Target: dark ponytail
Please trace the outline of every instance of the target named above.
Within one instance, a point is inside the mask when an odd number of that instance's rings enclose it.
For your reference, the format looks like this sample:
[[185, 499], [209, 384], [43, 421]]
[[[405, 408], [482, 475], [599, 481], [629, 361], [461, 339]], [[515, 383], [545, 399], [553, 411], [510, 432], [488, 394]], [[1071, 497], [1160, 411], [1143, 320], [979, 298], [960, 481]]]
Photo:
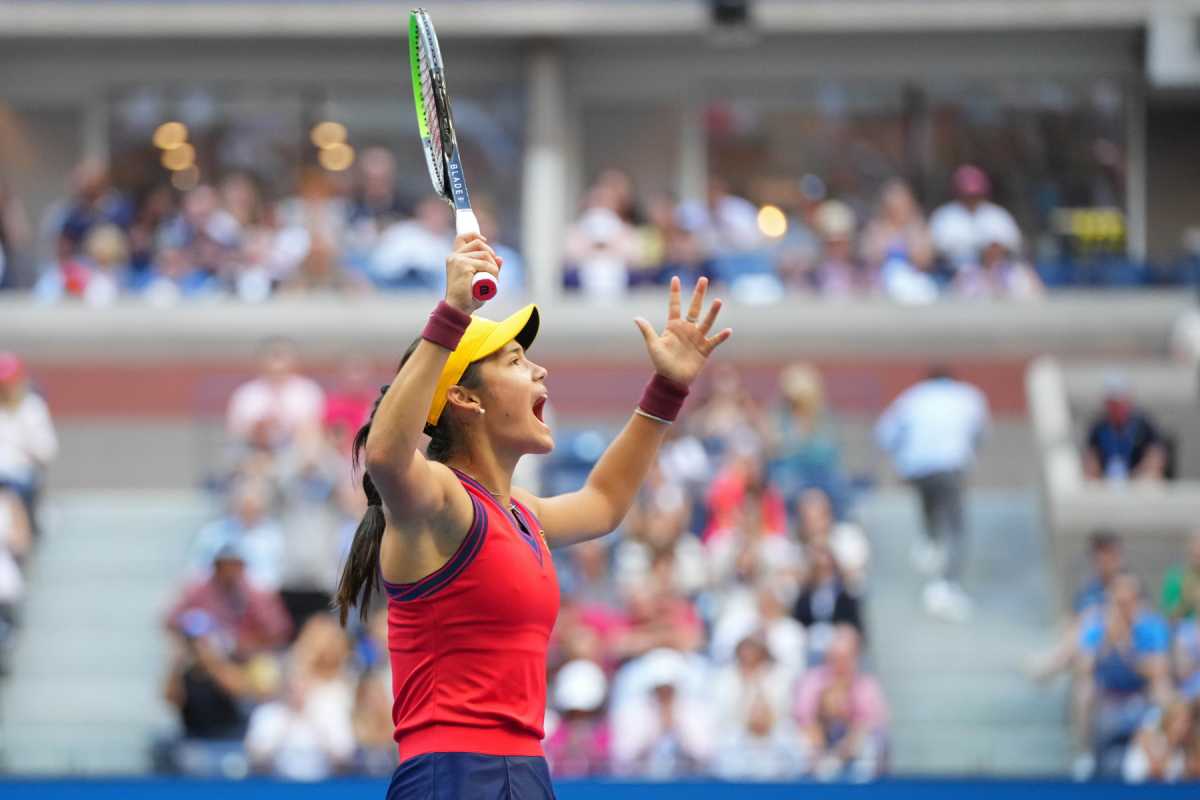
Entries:
[[[333, 605], [338, 612], [340, 623], [345, 627], [351, 607], [358, 605], [360, 618], [364, 623], [368, 617], [371, 600], [378, 588], [380, 576], [379, 560], [386, 521], [381, 498], [368, 472], [363, 470], [362, 485], [367, 501], [367, 509], [354, 535], [338, 585]], [[425, 433], [431, 438], [425, 453], [430, 460], [445, 462], [453, 451], [455, 437], [450, 415], [443, 413], [436, 426], [425, 425]], [[356, 434], [352, 448], [352, 461], [354, 468], [358, 469], [374, 417], [390, 385], [383, 385], [372, 408], [369, 418]], [[471, 363], [457, 384], [468, 388], [478, 388], [481, 382], [476, 363]], [[418, 337], [406, 350], [397, 369], [401, 370], [421, 341]]]

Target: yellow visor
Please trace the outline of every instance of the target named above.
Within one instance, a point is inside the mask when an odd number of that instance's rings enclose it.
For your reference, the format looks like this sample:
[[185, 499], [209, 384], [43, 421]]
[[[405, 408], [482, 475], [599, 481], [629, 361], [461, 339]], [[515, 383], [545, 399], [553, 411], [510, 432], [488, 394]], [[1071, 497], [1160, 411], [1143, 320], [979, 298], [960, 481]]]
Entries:
[[490, 356], [509, 342], [514, 340], [525, 349], [529, 349], [537, 334], [539, 326], [539, 313], [536, 305], [530, 304], [499, 322], [476, 316], [472, 319], [457, 347], [450, 355], [441, 373], [428, 413], [427, 422], [431, 426], [436, 425], [446, 404], [449, 389], [458, 383], [470, 364]]

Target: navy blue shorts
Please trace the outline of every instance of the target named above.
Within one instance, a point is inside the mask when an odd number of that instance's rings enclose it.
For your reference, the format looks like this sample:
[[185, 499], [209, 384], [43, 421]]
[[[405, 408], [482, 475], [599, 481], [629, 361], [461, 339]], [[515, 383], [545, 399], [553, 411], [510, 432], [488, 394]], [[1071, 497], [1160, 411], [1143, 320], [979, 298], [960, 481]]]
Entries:
[[473, 753], [427, 753], [405, 760], [395, 771], [387, 792], [387, 800], [555, 800], [547, 762], [543, 757], [485, 755]]

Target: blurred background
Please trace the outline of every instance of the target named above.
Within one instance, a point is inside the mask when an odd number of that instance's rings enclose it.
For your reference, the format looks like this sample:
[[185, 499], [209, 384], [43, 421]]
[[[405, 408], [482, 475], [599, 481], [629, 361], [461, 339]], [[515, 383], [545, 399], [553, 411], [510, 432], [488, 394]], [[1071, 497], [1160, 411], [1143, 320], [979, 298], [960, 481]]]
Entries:
[[[1193, 0], [431, 0], [476, 213], [506, 262], [488, 317], [537, 301], [545, 324], [532, 356], [548, 367], [556, 452], [523, 462], [519, 482], [546, 495], [576, 488], [629, 411], [649, 368], [631, 316], [662, 319], [669, 276], [711, 278], [735, 332], [692, 396], [633, 512], [612, 537], [556, 553], [564, 602], [551, 649], [546, 749], [563, 798], [599, 797], [615, 779], [634, 797], [788, 797], [815, 783], [872, 783], [868, 792], [1077, 791], [1061, 779], [1119, 784], [1200, 781], [1200, 1]], [[305, 797], [381, 794], [395, 762], [383, 617], [342, 632], [326, 611], [342, 554], [366, 503], [351, 477], [348, 442], [439, 294], [454, 226], [446, 205], [431, 194], [411, 108], [404, 4], [350, 0], [0, 0], [0, 792], [153, 794], [198, 792], [297, 793], [259, 780], [310, 781]]]

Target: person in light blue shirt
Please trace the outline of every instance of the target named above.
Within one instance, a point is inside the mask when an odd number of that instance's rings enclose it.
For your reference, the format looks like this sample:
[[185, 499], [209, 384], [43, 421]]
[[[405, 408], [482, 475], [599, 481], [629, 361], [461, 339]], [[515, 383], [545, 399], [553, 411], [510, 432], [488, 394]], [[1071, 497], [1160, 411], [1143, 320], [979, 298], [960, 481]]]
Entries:
[[903, 391], [882, 414], [875, 427], [876, 442], [891, 457], [899, 474], [917, 490], [923, 510], [926, 540], [914, 549], [914, 563], [924, 572], [937, 576], [925, 589], [924, 600], [928, 613], [954, 621], [963, 621], [970, 615], [970, 601], [960, 586], [964, 566], [966, 529], [963, 508], [964, 476], [987, 429], [989, 417], [986, 397], [974, 386], [954, 379], [945, 368], [934, 368], [926, 379]]

